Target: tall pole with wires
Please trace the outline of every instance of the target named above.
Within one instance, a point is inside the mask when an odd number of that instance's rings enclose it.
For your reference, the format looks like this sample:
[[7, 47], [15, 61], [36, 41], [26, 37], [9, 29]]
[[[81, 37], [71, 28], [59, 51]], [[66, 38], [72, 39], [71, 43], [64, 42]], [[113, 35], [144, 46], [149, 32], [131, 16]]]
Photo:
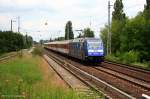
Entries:
[[11, 19], [11, 32], [13, 32], [13, 22], [17, 22], [15, 20]]
[[107, 40], [107, 55], [110, 54], [111, 54], [111, 24], [110, 19], [111, 21], [110, 17], [111, 19], [110, 14], [110, 9], [112, 5], [111, 6], [110, 1], [108, 1], [108, 32], [107, 37], [108, 35]]
[[69, 41], [69, 25], [67, 23], [67, 38]]
[[11, 18], [11, 33], [12, 31], [12, 26], [13, 20]]
[[18, 33], [20, 33], [20, 16], [18, 16]]

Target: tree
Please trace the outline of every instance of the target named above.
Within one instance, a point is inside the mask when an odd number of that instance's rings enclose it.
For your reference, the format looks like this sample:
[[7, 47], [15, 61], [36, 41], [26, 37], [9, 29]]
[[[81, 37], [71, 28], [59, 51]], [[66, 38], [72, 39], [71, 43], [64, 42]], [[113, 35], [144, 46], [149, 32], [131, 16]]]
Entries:
[[123, 11], [123, 5], [122, 0], [116, 0], [115, 4], [114, 5], [114, 12], [111, 14], [113, 15], [112, 18], [114, 20], [120, 20], [121, 21], [125, 19], [125, 17], [126, 17], [124, 12]]
[[144, 14], [146, 20], [150, 20], [150, 0], [146, 0], [146, 3], [148, 4], [145, 5]]
[[93, 32], [90, 28], [86, 28], [83, 30], [84, 36], [85, 37], [94, 37], [94, 30]]
[[78, 36], [76, 37], [78, 38], [82, 38], [83, 37], [80, 32]]
[[65, 40], [72, 39], [74, 39], [74, 36], [72, 26], [72, 22], [70, 21], [68, 21], [65, 27]]
[[123, 5], [122, 0], [116, 0], [115, 4], [114, 5], [114, 10], [112, 14], [112, 24], [111, 22], [112, 26], [111, 24], [112, 28], [111, 26], [112, 38], [112, 43], [113, 41], [112, 46], [112, 52], [117, 53], [115, 52], [120, 51], [121, 48], [120, 47], [121, 44], [120, 43], [122, 39], [121, 39], [124, 26], [125, 26], [126, 20], [126, 16], [124, 12], [123, 11]]
[[[114, 53], [113, 54], [122, 60], [125, 57], [128, 62], [130, 59], [132, 60], [132, 56], [136, 61], [144, 62], [145, 61], [149, 61], [150, 59], [150, 39], [150, 12], [148, 12], [150, 8], [150, 0], [147, 0], [147, 4], [143, 12], [139, 12], [137, 16], [133, 18], [130, 19], [126, 18], [124, 13], [123, 12], [123, 7], [122, 0], [116, 0], [114, 8], [115, 9], [113, 13], [112, 22], [111, 33], [112, 31], [112, 48]], [[103, 39], [105, 48], [106, 48], [107, 38], [107, 33], [108, 29], [107, 24], [101, 31], [101, 38]], [[131, 57], [129, 57], [130, 55]]]
[[63, 37], [59, 37], [54, 39], [56, 40], [54, 41], [62, 41], [66, 39]]
[[108, 34], [107, 36], [108, 32], [108, 25], [105, 25], [105, 27], [101, 29], [100, 34], [101, 40], [102, 38], [104, 45], [104, 47], [105, 53], [107, 49], [106, 50], [107, 46], [107, 42], [108, 38], [107, 40], [108, 36], [107, 38]]
[[143, 60], [149, 61], [150, 59], [150, 55], [149, 57], [150, 53], [149, 47], [150, 45], [150, 33], [149, 35], [150, 31], [150, 23], [147, 22], [143, 16], [143, 13], [139, 13], [135, 18], [129, 20], [126, 25], [124, 31], [124, 39], [122, 45], [123, 43], [122, 47], [124, 51], [129, 51], [133, 50], [139, 52], [139, 57], [141, 61], [145, 61]]
[[3, 31], [5, 32], [0, 31], [0, 46], [1, 44], [0, 49], [0, 53], [8, 52], [13, 51], [17, 51], [24, 48], [24, 38], [22, 34], [16, 33], [9, 31]]
[[25, 35], [27, 36], [23, 36], [23, 35], [19, 33], [15, 33], [10, 31], [0, 31], [0, 46], [1, 44], [0, 49], [0, 53], [11, 52], [12, 51], [16, 51], [20, 50], [24, 48], [28, 48], [32, 46], [32, 41], [33, 43], [32, 37]]
[[27, 33], [24, 37], [24, 48], [30, 48], [32, 46], [33, 42], [33, 38], [30, 36], [28, 36]]

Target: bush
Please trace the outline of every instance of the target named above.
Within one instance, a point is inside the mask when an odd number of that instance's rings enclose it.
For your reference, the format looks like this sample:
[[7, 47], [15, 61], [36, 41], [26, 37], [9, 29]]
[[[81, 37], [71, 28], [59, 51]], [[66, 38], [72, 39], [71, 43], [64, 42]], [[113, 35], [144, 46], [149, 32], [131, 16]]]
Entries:
[[118, 62], [119, 61], [119, 57], [117, 57], [114, 55], [107, 55], [105, 58], [108, 60]]
[[120, 61], [123, 61], [121, 62], [129, 64], [132, 63], [137, 62], [139, 59], [139, 53], [135, 51], [131, 50], [131, 51], [120, 54]]
[[148, 68], [150, 69], [150, 61], [148, 61], [147, 63], [146, 61], [147, 67]]
[[33, 55], [37, 55], [42, 56], [43, 54], [43, 48], [39, 46], [37, 48], [36, 46], [32, 52]]

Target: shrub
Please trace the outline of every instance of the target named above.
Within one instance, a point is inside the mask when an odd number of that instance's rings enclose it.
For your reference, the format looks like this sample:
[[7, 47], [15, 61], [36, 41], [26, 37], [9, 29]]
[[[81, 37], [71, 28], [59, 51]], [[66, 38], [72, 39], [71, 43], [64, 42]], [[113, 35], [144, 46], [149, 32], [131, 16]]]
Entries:
[[32, 52], [33, 55], [37, 55], [42, 56], [43, 54], [43, 48], [39, 46], [37, 48], [36, 46]]
[[105, 57], [107, 60], [114, 61], [118, 62], [119, 60], [119, 58], [113, 55], [108, 55]]
[[147, 62], [147, 66], [150, 70], [150, 61]]
[[137, 62], [139, 59], [139, 53], [135, 51], [131, 50], [131, 51], [120, 54], [120, 61], [123, 61], [121, 62], [129, 64], [132, 63]]

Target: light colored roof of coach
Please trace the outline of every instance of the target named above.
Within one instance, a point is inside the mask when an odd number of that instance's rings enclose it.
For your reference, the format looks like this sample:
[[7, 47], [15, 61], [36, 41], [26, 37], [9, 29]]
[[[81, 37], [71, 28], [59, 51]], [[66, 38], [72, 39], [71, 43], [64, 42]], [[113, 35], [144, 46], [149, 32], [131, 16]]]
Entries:
[[86, 38], [78, 38], [71, 41], [74, 42], [84, 42], [85, 40], [89, 41], [87, 40], [92, 40], [90, 41], [95, 40], [102, 40], [100, 38], [96, 38], [90, 37], [92, 38], [88, 37], [84, 37]]
[[70, 42], [70, 40], [66, 40], [64, 41], [56, 41], [45, 43], [43, 44], [65, 44]]
[[51, 42], [45, 43], [43, 44], [65, 44], [71, 42], [84, 42], [86, 40], [98, 40], [102, 41], [101, 38], [89, 38], [85, 37], [87, 38], [78, 38], [71, 40], [58, 41]]

